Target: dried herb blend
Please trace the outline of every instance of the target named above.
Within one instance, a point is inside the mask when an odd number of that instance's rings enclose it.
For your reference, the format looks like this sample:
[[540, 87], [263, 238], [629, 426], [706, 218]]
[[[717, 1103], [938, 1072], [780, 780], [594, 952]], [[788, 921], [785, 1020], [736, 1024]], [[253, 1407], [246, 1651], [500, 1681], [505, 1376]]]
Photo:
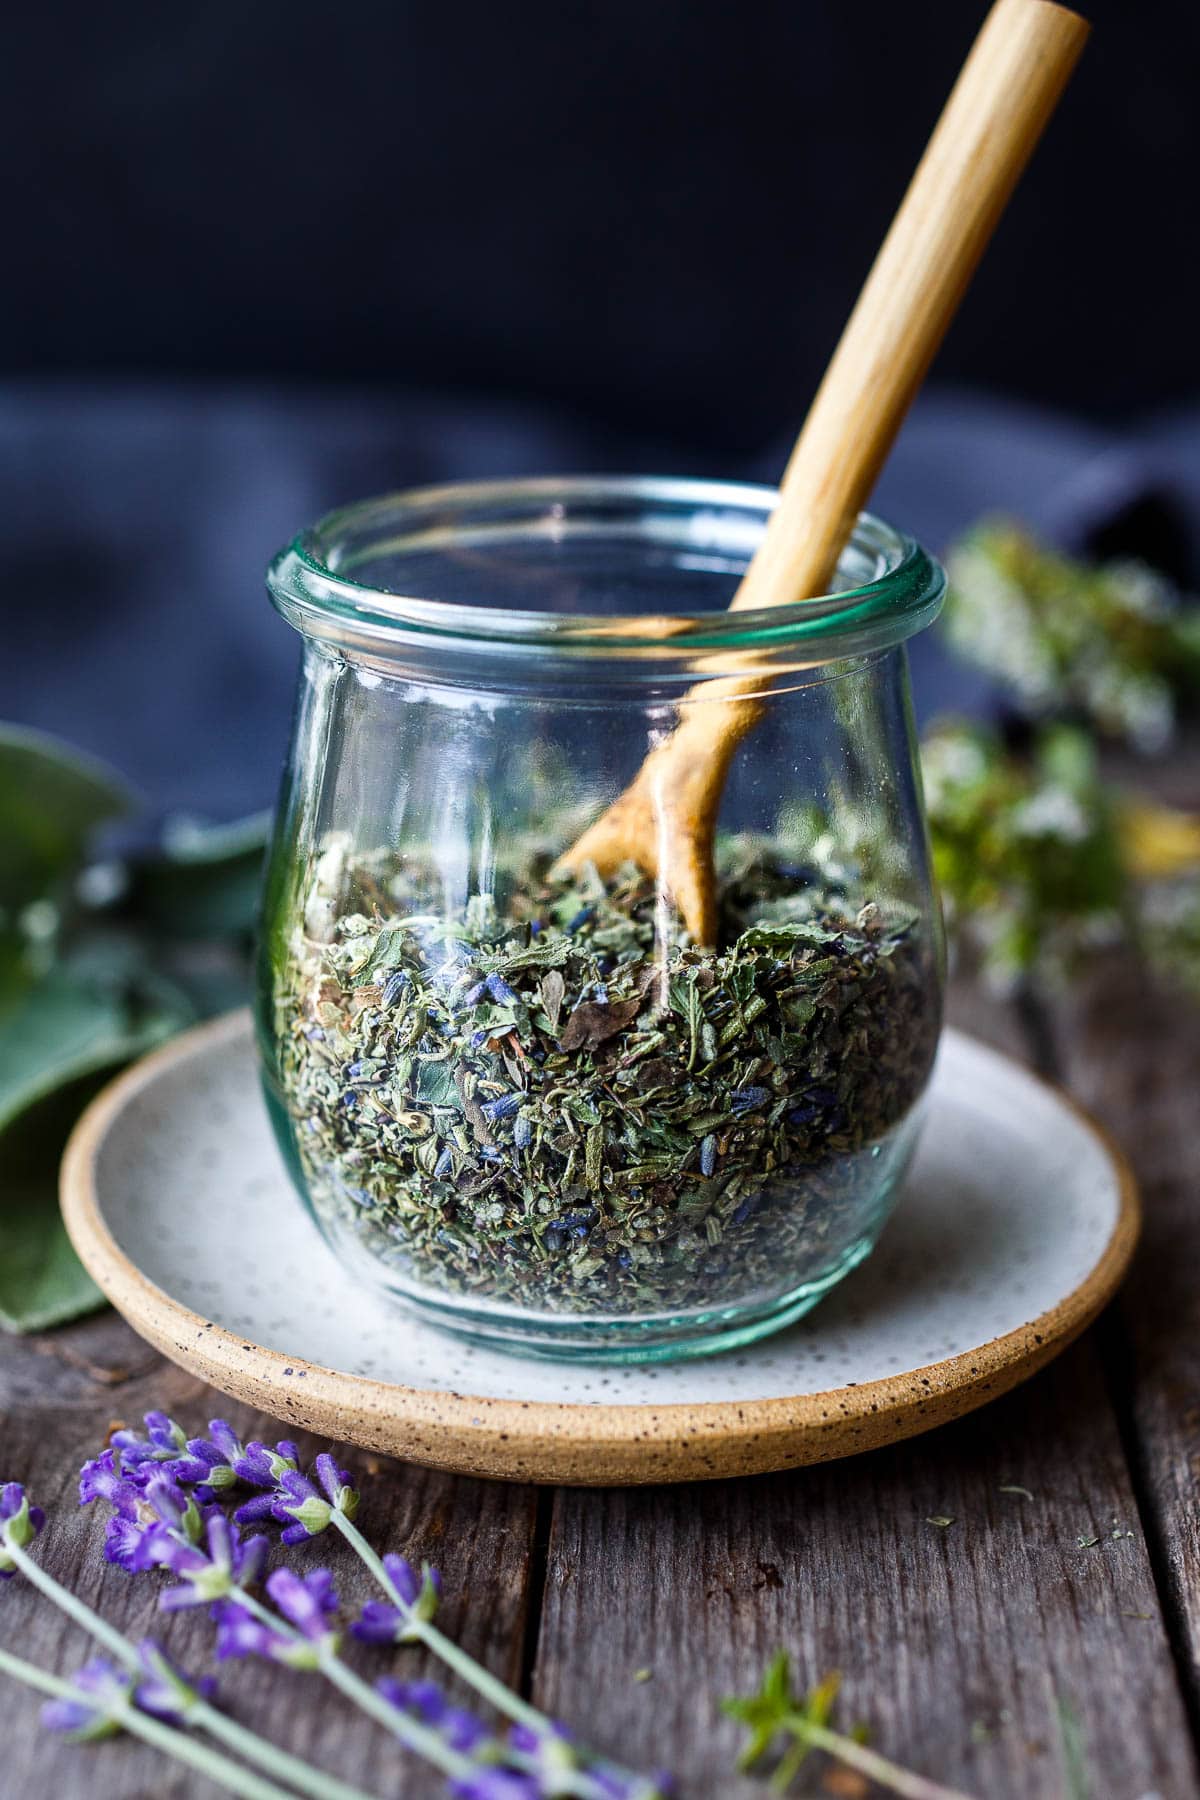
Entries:
[[554, 881], [534, 862], [509, 882], [502, 904], [479, 894], [450, 922], [419, 906], [430, 891], [427, 875], [379, 854], [348, 864], [336, 844], [323, 857], [275, 986], [281, 1096], [311, 1199], [326, 1228], [355, 1237], [402, 1282], [554, 1312], [628, 1315], [690, 1309], [783, 1290], [830, 1271], [874, 1223], [905, 1142], [901, 1128], [927, 1081], [939, 1023], [931, 952], [912, 921], [798, 889], [797, 872], [747, 857], [723, 882], [724, 951], [700, 952], [656, 910], [654, 887], [631, 866], [615, 880]]

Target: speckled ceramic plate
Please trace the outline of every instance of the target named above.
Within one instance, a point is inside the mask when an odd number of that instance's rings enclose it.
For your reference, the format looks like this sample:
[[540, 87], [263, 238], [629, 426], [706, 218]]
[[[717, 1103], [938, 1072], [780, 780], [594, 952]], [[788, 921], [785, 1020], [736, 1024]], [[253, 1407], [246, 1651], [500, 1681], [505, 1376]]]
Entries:
[[591, 1484], [693, 1479], [777, 1469], [864, 1451], [957, 1417], [1025, 1379], [1072, 1339], [1110, 1298], [1129, 1260], [1139, 1227], [1135, 1185], [1120, 1155], [1067, 1099], [1000, 1055], [952, 1031], [943, 1039], [924, 1138], [903, 1196], [875, 1254], [802, 1322], [748, 1348], [681, 1363], [602, 1368], [526, 1359], [464, 1345], [357, 1287], [328, 1251], [289, 1185], [260, 1099], [249, 1018], [241, 1013], [190, 1032], [115, 1080], [88, 1109], [72, 1137], [63, 1165], [63, 1210], [73, 1243], [94, 1278], [137, 1331], [183, 1367], [286, 1422], [431, 1465], [502, 1478]]

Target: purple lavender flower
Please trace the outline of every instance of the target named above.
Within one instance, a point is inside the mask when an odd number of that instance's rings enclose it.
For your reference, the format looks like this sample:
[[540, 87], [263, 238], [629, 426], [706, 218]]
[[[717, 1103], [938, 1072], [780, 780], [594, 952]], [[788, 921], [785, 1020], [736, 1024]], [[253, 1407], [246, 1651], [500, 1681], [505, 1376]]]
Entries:
[[[271, 1513], [287, 1527], [281, 1534], [281, 1542], [292, 1545], [318, 1535], [328, 1527], [335, 1511], [352, 1520], [359, 1506], [359, 1494], [350, 1484], [349, 1472], [339, 1469], [330, 1453], [323, 1453], [316, 1459], [314, 1470], [320, 1488], [308, 1477], [296, 1470], [284, 1469], [272, 1499]], [[244, 1516], [249, 1508], [239, 1509], [239, 1516]]]
[[106, 1499], [116, 1504], [115, 1496], [118, 1490], [124, 1495], [139, 1491], [141, 1484], [137, 1484], [117, 1466], [117, 1452], [111, 1448], [103, 1451], [99, 1456], [84, 1463], [80, 1471], [79, 1500], [81, 1505], [89, 1504], [97, 1499]]
[[46, 1517], [40, 1507], [30, 1505], [24, 1489], [20, 1484], [13, 1482], [0, 1486], [0, 1578], [10, 1578], [15, 1572], [15, 1562], [4, 1553], [6, 1544], [21, 1549], [30, 1544], [43, 1527]]
[[213, 1677], [207, 1676], [197, 1681], [188, 1677], [154, 1639], [146, 1638], [139, 1643], [138, 1652], [143, 1672], [134, 1689], [134, 1698], [140, 1710], [167, 1723], [178, 1725], [183, 1724], [191, 1704], [198, 1696], [208, 1701], [215, 1695], [216, 1683]]
[[237, 1484], [240, 1479], [235, 1464], [245, 1456], [245, 1449], [227, 1421], [216, 1419], [209, 1421], [209, 1436], [187, 1440], [186, 1453], [175, 1461], [171, 1470], [172, 1478], [182, 1485], [198, 1486], [203, 1498], [213, 1498], [221, 1492]]
[[730, 1091], [730, 1110], [737, 1118], [764, 1105], [771, 1099], [771, 1093], [768, 1088], [756, 1085]]
[[286, 1474], [299, 1472], [299, 1451], [295, 1443], [289, 1440], [281, 1440], [272, 1448], [255, 1439], [247, 1446], [235, 1465], [235, 1472], [244, 1484], [263, 1490], [241, 1505], [234, 1515], [239, 1524], [247, 1524], [274, 1518], [278, 1486]]
[[154, 1566], [148, 1551], [149, 1536], [163, 1524], [163, 1517], [148, 1498], [146, 1490], [151, 1480], [159, 1480], [168, 1492], [173, 1515], [181, 1510], [190, 1527], [199, 1525], [199, 1508], [193, 1504], [194, 1520], [188, 1515], [186, 1497], [162, 1478], [158, 1466], [152, 1461], [147, 1461], [143, 1479], [128, 1475], [120, 1465], [118, 1451], [110, 1449], [82, 1467], [80, 1482], [80, 1504], [87, 1505], [100, 1498], [114, 1509], [106, 1527], [104, 1553], [107, 1560], [134, 1574]]
[[179, 1584], [166, 1590], [160, 1598], [160, 1608], [170, 1611], [206, 1605], [229, 1596], [236, 1588], [252, 1586], [261, 1579], [269, 1551], [269, 1540], [262, 1534], [243, 1541], [238, 1527], [218, 1508], [209, 1509], [203, 1519], [203, 1542], [192, 1540], [168, 1524], [151, 1533], [146, 1542], [146, 1557], [178, 1576]]
[[274, 1658], [276, 1644], [285, 1651], [292, 1646], [286, 1634], [274, 1632], [235, 1600], [223, 1600], [214, 1606], [212, 1615], [217, 1625], [215, 1653], [218, 1660], [222, 1661], [256, 1655]]
[[482, 1109], [489, 1119], [496, 1123], [511, 1117], [520, 1109], [521, 1097], [518, 1093], [505, 1093], [485, 1103]]
[[501, 1767], [484, 1767], [464, 1778], [452, 1781], [451, 1792], [459, 1800], [538, 1800], [544, 1790], [536, 1778]]
[[187, 1445], [185, 1433], [179, 1425], [162, 1411], [152, 1411], [143, 1416], [147, 1434], [143, 1436], [133, 1430], [124, 1428], [112, 1433], [111, 1444], [118, 1454], [122, 1473], [131, 1474], [149, 1464], [174, 1461], [185, 1452]]
[[376, 1689], [388, 1702], [400, 1711], [414, 1715], [423, 1723], [436, 1730], [449, 1747], [463, 1754], [471, 1754], [491, 1738], [490, 1729], [475, 1714], [452, 1705], [442, 1690], [432, 1681], [401, 1681], [388, 1676], [376, 1682]]
[[41, 1710], [42, 1723], [50, 1729], [66, 1733], [75, 1741], [90, 1741], [114, 1735], [120, 1730], [120, 1723], [111, 1715], [114, 1707], [129, 1703], [133, 1684], [132, 1677], [118, 1670], [114, 1664], [103, 1658], [97, 1657], [89, 1660], [71, 1678], [71, 1685], [94, 1698], [94, 1705], [82, 1699], [64, 1698], [46, 1703]]
[[256, 1655], [297, 1668], [318, 1668], [322, 1655], [336, 1652], [339, 1640], [335, 1622], [339, 1601], [330, 1571], [318, 1568], [302, 1578], [284, 1567], [271, 1573], [266, 1588], [281, 1617], [278, 1627], [254, 1615], [236, 1600], [222, 1600], [215, 1612], [218, 1628], [216, 1652], [219, 1659]]
[[96, 1499], [105, 1499], [113, 1510], [104, 1532], [104, 1557], [133, 1576], [156, 1565], [155, 1544], [164, 1531], [192, 1544], [199, 1541], [205, 1517], [194, 1494], [187, 1494], [168, 1479], [161, 1465], [148, 1462], [149, 1479], [142, 1485], [122, 1472], [115, 1451], [106, 1451], [84, 1466], [79, 1479], [79, 1505], [84, 1508]]
[[267, 1591], [278, 1610], [307, 1637], [317, 1640], [329, 1634], [331, 1620], [336, 1616], [340, 1603], [331, 1572], [324, 1568], [315, 1569], [302, 1577], [286, 1567], [273, 1572], [267, 1582]]
[[441, 1580], [437, 1571], [424, 1563], [420, 1577], [405, 1557], [388, 1553], [383, 1559], [384, 1566], [400, 1598], [399, 1606], [390, 1600], [366, 1602], [359, 1619], [351, 1628], [354, 1635], [364, 1642], [382, 1644], [412, 1642], [419, 1634], [413, 1626], [433, 1618], [441, 1592]]
[[244, 1449], [234, 1465], [239, 1480], [252, 1487], [267, 1489], [275, 1487], [285, 1472], [298, 1470], [300, 1460], [298, 1446], [290, 1440], [280, 1440], [272, 1449], [258, 1440], [252, 1440]]

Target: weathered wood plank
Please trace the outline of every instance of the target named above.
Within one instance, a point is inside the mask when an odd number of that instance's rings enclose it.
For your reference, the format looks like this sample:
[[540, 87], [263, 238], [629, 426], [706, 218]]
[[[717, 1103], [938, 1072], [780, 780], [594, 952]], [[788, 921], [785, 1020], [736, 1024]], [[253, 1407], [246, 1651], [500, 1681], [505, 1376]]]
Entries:
[[761, 1796], [763, 1787], [731, 1777], [739, 1730], [716, 1713], [719, 1696], [751, 1690], [773, 1650], [786, 1646], [805, 1685], [838, 1668], [844, 1679], [842, 1720], [868, 1722], [874, 1744], [898, 1760], [989, 1800], [1060, 1800], [1072, 1793], [1065, 1733], [1078, 1737], [1092, 1795], [1185, 1799], [1197, 1792], [1197, 1772], [1138, 1516], [1094, 1344], [1084, 1341], [1025, 1390], [955, 1426], [868, 1457], [780, 1476], [683, 1490], [563, 1491], [557, 1495], [534, 1697], [558, 1715], [583, 1722], [609, 1751], [677, 1770], [686, 1796]]
[[[177, 1615], [167, 1620], [155, 1610], [157, 1577], [131, 1578], [102, 1561], [100, 1509], [75, 1505], [75, 1479], [80, 1462], [100, 1445], [113, 1419], [134, 1421], [150, 1406], [171, 1410], [187, 1427], [200, 1432], [210, 1416], [228, 1416], [243, 1435], [279, 1436], [280, 1427], [233, 1405], [154, 1356], [112, 1315], [35, 1343], [7, 1340], [0, 1344], [0, 1477], [22, 1479], [53, 1515], [38, 1552], [48, 1568], [130, 1636], [156, 1633], [187, 1668], [205, 1667], [213, 1633], [205, 1618]], [[445, 1578], [444, 1623], [448, 1631], [510, 1684], [520, 1680], [536, 1496], [531, 1489], [462, 1480], [343, 1449], [344, 1460], [362, 1477], [364, 1500], [360, 1520], [375, 1545], [436, 1562]], [[445, 1793], [442, 1779], [425, 1773], [390, 1738], [314, 1677], [243, 1663], [225, 1666], [222, 1699], [233, 1713], [313, 1763], [378, 1794], [401, 1793], [416, 1800]], [[35, 1697], [0, 1679], [0, 1716], [8, 1775], [0, 1778], [0, 1792], [43, 1800], [214, 1800], [217, 1789], [188, 1773], [171, 1773], [161, 1756], [126, 1742], [79, 1748], [53, 1740], [39, 1725]], [[91, 1651], [82, 1633], [17, 1579], [0, 1592], [6, 1643], [55, 1672], [71, 1672]], [[345, 1599], [354, 1606], [372, 1595], [371, 1581], [345, 1548], [330, 1537], [296, 1554], [297, 1566], [333, 1566]], [[356, 1647], [353, 1658], [371, 1678], [393, 1667], [415, 1677], [432, 1671], [416, 1651], [394, 1659]], [[301, 1444], [308, 1455], [324, 1446], [309, 1441]]]
[[1071, 1087], [1123, 1144], [1138, 1174], [1144, 1206], [1143, 1240], [1119, 1302], [1109, 1342], [1111, 1384], [1127, 1416], [1136, 1476], [1164, 1581], [1168, 1610], [1184, 1663], [1195, 1717], [1200, 1717], [1200, 1210], [1200, 1009], [1194, 996], [1168, 992], [1126, 963], [1115, 963], [1097, 972], [1085, 990], [1056, 1010], [1058, 1036]]

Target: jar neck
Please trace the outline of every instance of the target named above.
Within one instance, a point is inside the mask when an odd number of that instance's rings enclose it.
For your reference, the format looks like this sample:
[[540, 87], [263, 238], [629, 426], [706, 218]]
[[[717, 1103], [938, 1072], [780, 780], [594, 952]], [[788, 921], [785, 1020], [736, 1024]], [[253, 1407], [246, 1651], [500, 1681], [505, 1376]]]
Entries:
[[936, 617], [945, 590], [942, 570], [913, 540], [866, 514], [860, 518], [839, 564], [837, 593], [757, 612], [728, 610], [778, 497], [772, 489], [725, 483], [629, 477], [482, 483], [413, 491], [349, 506], [299, 536], [270, 566], [268, 585], [278, 610], [299, 630], [335, 651], [404, 674], [434, 671], [473, 683], [485, 667], [519, 687], [570, 677], [667, 688], [740, 673], [770, 680], [835, 667], [894, 646]]

